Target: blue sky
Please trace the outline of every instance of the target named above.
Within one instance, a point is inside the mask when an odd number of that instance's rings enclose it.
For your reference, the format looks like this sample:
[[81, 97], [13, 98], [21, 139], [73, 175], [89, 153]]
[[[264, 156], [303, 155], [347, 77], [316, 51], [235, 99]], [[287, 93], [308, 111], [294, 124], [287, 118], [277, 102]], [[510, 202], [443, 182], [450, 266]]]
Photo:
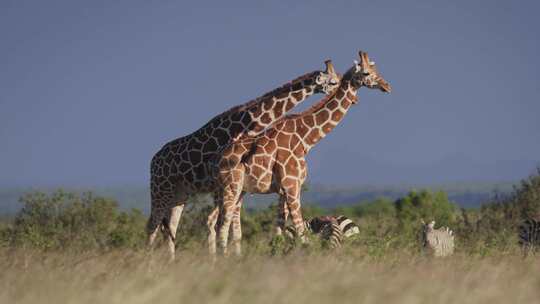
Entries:
[[[304, 73], [322, 68], [324, 59], [331, 58], [340, 72], [348, 69], [359, 49], [367, 51], [394, 89], [390, 95], [364, 89], [359, 92], [360, 104], [352, 109], [339, 127], [311, 151], [308, 160], [310, 182], [330, 184], [351, 184], [433, 183], [453, 181], [512, 180], [528, 175], [540, 161], [539, 42], [539, 3], [532, 1], [454, 1], [435, 3], [431, 1], [275, 1], [260, 3], [253, 1], [11, 1], [2, 0], [0, 7], [0, 186], [119, 185], [147, 183], [150, 158], [167, 140], [189, 134], [216, 114], [260, 95]], [[321, 97], [317, 96], [306, 101], [304, 107]]]

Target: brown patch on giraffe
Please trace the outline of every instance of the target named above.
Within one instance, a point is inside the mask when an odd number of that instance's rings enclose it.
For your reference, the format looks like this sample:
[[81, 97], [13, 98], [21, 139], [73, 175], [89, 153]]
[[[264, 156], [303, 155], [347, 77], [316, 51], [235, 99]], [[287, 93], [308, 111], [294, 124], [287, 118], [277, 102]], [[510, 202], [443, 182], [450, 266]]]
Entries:
[[210, 138], [204, 145], [202, 149], [203, 152], [213, 152], [217, 150], [218, 149], [218, 145], [215, 139], [211, 138]]
[[273, 140], [271, 140], [267, 142], [267, 143], [264, 147], [264, 149], [265, 153], [269, 154], [275, 150], [277, 146], [275, 141]]
[[341, 104], [343, 108], [347, 109], [351, 104], [351, 102], [347, 99], [343, 100], [342, 100]]
[[317, 129], [312, 129], [309, 133], [306, 138], [306, 142], [310, 144], [314, 144], [320, 136], [319, 134], [319, 130]]
[[295, 105], [293, 102], [287, 101], [285, 107], [285, 112], [287, 112], [292, 109]]
[[181, 172], [187, 172], [189, 170], [190, 166], [187, 162], [181, 162], [178, 167], [178, 170]]
[[170, 168], [168, 164], [165, 164], [163, 167], [163, 175], [165, 176], [169, 176], [170, 174]]
[[326, 107], [331, 110], [333, 110], [337, 108], [338, 106], [338, 102], [334, 99], [329, 103], [328, 103]]
[[250, 109], [250, 113], [251, 112], [253, 117], [259, 117], [262, 113], [263, 112], [262, 107], [256, 107], [252, 109]]
[[354, 94], [350, 91], [348, 91], [347, 94], [347, 99], [352, 100], [350, 101], [355, 101], [357, 98], [355, 94]]
[[280, 101], [276, 103], [274, 109], [274, 116], [277, 118], [282, 117], [283, 113], [283, 109], [284, 103], [283, 101]]
[[269, 100], [265, 102], [264, 101], [263, 108], [265, 111], [269, 111], [273, 107], [274, 103]]
[[258, 177], [262, 175], [265, 171], [264, 169], [259, 166], [255, 165], [250, 167], [250, 172], [254, 177]]
[[303, 145], [298, 145], [294, 150], [293, 152], [296, 157], [300, 157], [305, 155], [305, 151]]
[[291, 91], [299, 91], [303, 89], [304, 87], [302, 82], [297, 82], [292, 85]]
[[274, 97], [277, 99], [285, 99], [289, 97], [289, 91], [285, 90], [281, 92]]
[[248, 115], [250, 114], [246, 112], [245, 114], [244, 112], [244, 114], [239, 122], [242, 122], [240, 123], [247, 127], [250, 124], [252, 120], [251, 115]]
[[300, 92], [295, 92], [291, 94], [293, 98], [297, 101], [299, 101], [303, 100], [304, 95], [302, 91], [298, 91]]
[[[276, 154], [276, 161], [279, 163], [284, 163], [289, 155], [288, 151], [283, 149], [278, 149], [278, 150]], [[279, 147], [281, 147], [280, 145]]]
[[333, 112], [332, 116], [332, 120], [337, 123], [338, 122], [341, 120], [344, 115], [344, 114], [341, 110], [337, 110]]
[[324, 125], [323, 125], [322, 129], [324, 133], [329, 133], [334, 127], [335, 126], [331, 123], [329, 122]]
[[203, 179], [205, 176], [205, 171], [203, 166], [201, 165], [199, 165], [195, 167], [193, 171], [194, 171], [196, 178], [199, 180]]
[[185, 180], [191, 182], [195, 180], [193, 172], [193, 170], [189, 170], [185, 172], [184, 175]]
[[286, 133], [281, 133], [279, 137], [278, 135], [277, 142], [278, 146], [284, 148], [288, 149], [288, 147], [291, 135], [285, 134]]
[[269, 125], [272, 121], [272, 120], [269, 113], [267, 112], [268, 113], [264, 113], [260, 120], [261, 120], [261, 122], [267, 125]]
[[235, 137], [243, 131], [245, 130], [244, 126], [239, 122], [233, 122], [229, 129], [229, 137]]
[[345, 94], [346, 93], [342, 90], [344, 89], [338, 89], [335, 96], [335, 99], [341, 100]]
[[201, 162], [202, 158], [202, 156], [199, 150], [194, 150], [189, 152], [189, 157], [191, 162], [197, 164]]
[[323, 123], [328, 120], [329, 116], [329, 112], [327, 110], [323, 110], [316, 114], [316, 121], [317, 125], [321, 125]]
[[285, 124], [282, 130], [290, 133], [295, 132], [295, 129], [294, 120], [287, 119], [285, 122]]
[[298, 143], [300, 140], [300, 139], [296, 133], [290, 136], [289, 141], [288, 147], [289, 149], [293, 149]]
[[248, 129], [258, 133], [259, 132], [261, 132], [264, 128], [265, 127], [256, 122], [251, 122], [248, 128]]
[[291, 157], [287, 162], [285, 166], [285, 168], [287, 172], [288, 175], [297, 176], [298, 172], [298, 164], [295, 158], [293, 157]]
[[234, 154], [239, 155], [244, 153], [248, 151], [246, 149], [243, 145], [239, 144], [236, 144], [238, 145], [234, 145]]
[[296, 186], [296, 180], [292, 178], [288, 177], [287, 177], [283, 179], [281, 184], [283, 185], [281, 186], [287, 189], [288, 189], [292, 188]]
[[[305, 125], [303, 120], [301, 119], [297, 119], [296, 121], [295, 119], [296, 125], [296, 134], [297, 134], [302, 137], [304, 137], [307, 133], [309, 130], [311, 128]], [[314, 123], [312, 118], [311, 122]]]
[[314, 119], [313, 115], [305, 115], [307, 116], [303, 116], [301, 120], [309, 127], [313, 127], [314, 125]]
[[230, 126], [232, 122], [230, 121], [232, 120], [226, 120], [222, 123], [221, 127], [225, 129], [228, 129]]

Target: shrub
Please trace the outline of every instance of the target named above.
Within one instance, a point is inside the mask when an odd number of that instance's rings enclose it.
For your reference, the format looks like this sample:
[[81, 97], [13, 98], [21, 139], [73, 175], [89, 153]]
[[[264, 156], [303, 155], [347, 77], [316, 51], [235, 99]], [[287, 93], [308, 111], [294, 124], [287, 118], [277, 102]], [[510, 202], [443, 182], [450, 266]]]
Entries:
[[34, 192], [23, 196], [20, 200], [24, 205], [20, 212], [16, 215], [13, 225], [8, 232], [9, 243], [16, 246], [36, 247], [40, 249], [69, 248], [104, 248], [122, 246], [140, 246], [144, 232], [144, 216], [138, 211], [122, 212], [118, 210], [118, 204], [113, 200], [94, 196], [91, 192], [80, 195], [59, 190], [49, 195], [42, 192]]

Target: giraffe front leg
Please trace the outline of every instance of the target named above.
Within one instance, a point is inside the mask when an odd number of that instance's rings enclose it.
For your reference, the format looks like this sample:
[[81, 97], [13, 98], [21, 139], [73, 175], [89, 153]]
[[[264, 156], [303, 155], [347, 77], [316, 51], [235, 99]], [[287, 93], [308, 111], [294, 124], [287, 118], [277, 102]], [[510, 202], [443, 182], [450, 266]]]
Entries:
[[169, 261], [173, 261], [175, 258], [175, 243], [177, 230], [180, 220], [185, 204], [186, 203], [182, 203], [178, 205], [171, 208], [170, 213], [164, 224], [168, 225], [164, 229], [165, 237], [167, 241], [169, 254]]
[[278, 212], [276, 220], [275, 235], [276, 236], [281, 236], [283, 235], [283, 231], [285, 231], [285, 228], [289, 213], [289, 208], [288, 210], [287, 204], [286, 195], [280, 195], [278, 206]]
[[223, 206], [220, 211], [220, 218], [222, 219], [219, 224], [218, 234], [219, 244], [222, 251], [223, 255], [227, 256], [228, 254], [227, 248], [229, 233], [231, 227], [231, 223], [234, 215], [234, 208], [240, 197], [241, 191], [238, 191], [235, 186], [232, 185], [227, 188], [223, 197]]
[[296, 231], [296, 235], [300, 237], [302, 243], [306, 243], [305, 228], [301, 210], [300, 195], [300, 191], [294, 190], [287, 193], [287, 207], [290, 213], [292, 221]]
[[209, 253], [211, 256], [213, 262], [217, 261], [216, 260], [216, 225], [218, 220], [219, 212], [219, 204], [214, 204], [216, 205], [209, 215], [208, 218], [207, 222], [207, 226], [209, 231], [208, 238], [208, 243]]
[[241, 256], [241, 241], [242, 237], [241, 224], [241, 210], [243, 202], [243, 197], [244, 193], [243, 192], [240, 196], [238, 201], [234, 209], [234, 211], [232, 223], [232, 241], [234, 248], [236, 257], [237, 256]]

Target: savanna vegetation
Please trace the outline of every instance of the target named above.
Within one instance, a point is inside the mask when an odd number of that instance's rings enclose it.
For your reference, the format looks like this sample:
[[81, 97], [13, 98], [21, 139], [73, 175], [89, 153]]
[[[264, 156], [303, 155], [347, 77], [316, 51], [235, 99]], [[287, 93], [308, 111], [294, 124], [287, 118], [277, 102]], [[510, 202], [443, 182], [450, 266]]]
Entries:
[[[116, 201], [89, 193], [78, 194], [59, 190], [53, 193], [31, 192], [20, 198], [22, 208], [14, 217], [0, 219], [0, 303], [48, 302], [52, 303], [121, 302], [147, 303], [151, 301], [221, 303], [267, 303], [281, 302], [318, 303], [343, 300], [366, 303], [456, 303], [535, 302], [540, 295], [540, 273], [538, 269], [538, 256], [523, 257], [517, 243], [517, 227], [524, 218], [536, 216], [540, 211], [540, 168], [537, 173], [525, 179], [507, 195], [498, 194], [477, 209], [464, 209], [451, 202], [445, 192], [418, 190], [394, 200], [382, 198], [330, 210], [306, 204], [304, 217], [327, 214], [343, 214], [355, 220], [360, 227], [360, 234], [349, 240], [337, 251], [326, 250], [315, 241], [284, 250], [271, 238], [276, 212], [274, 204], [264, 209], [247, 209], [242, 216], [245, 255], [239, 260], [235, 258], [222, 259], [213, 267], [206, 255], [206, 218], [211, 206], [203, 202], [189, 205], [183, 217], [177, 238], [179, 257], [173, 264], [167, 264], [165, 250], [148, 251], [145, 247], [145, 232], [146, 216], [138, 209], [122, 210]], [[422, 253], [419, 233], [421, 219], [437, 221], [437, 225], [450, 226], [456, 233], [456, 254], [450, 258], [431, 259]]]

